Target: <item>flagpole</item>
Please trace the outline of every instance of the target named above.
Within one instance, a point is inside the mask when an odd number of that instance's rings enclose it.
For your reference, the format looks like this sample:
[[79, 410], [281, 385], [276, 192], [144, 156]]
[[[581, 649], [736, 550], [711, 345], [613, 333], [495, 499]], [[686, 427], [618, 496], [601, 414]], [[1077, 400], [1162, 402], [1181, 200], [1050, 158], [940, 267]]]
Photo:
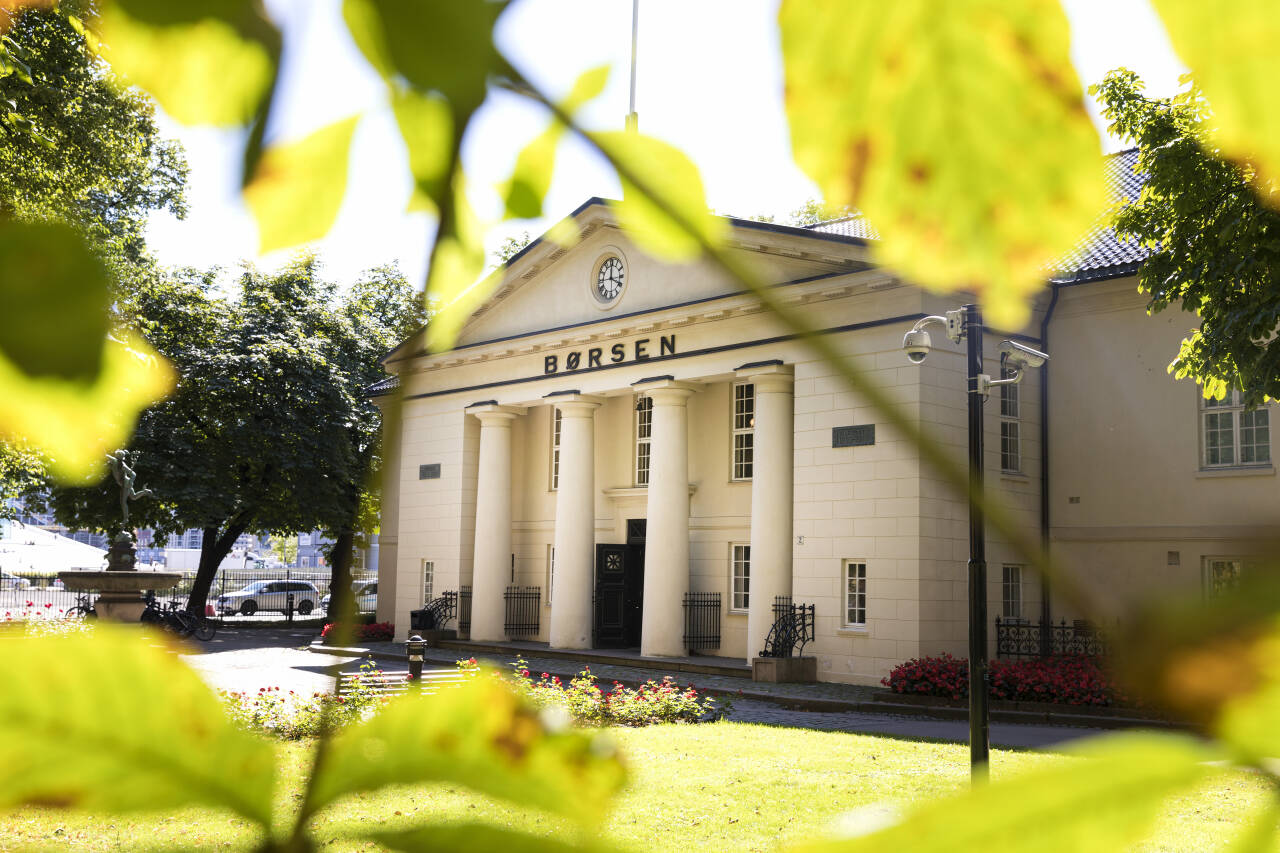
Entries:
[[639, 0], [633, 0], [633, 19], [631, 49], [630, 91], [629, 112], [626, 119], [626, 130], [634, 132], [638, 132], [638, 115], [636, 111], [636, 83]]

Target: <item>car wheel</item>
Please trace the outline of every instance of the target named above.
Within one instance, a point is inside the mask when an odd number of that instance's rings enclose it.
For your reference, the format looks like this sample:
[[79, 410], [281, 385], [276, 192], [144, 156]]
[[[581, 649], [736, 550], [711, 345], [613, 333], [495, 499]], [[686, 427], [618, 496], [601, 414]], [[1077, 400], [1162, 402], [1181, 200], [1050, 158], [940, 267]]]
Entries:
[[309, 615], [314, 608], [314, 603], [307, 599], [303, 599], [298, 605], [297, 610], [300, 615]]
[[239, 611], [242, 616], [252, 616], [257, 612], [258, 608], [256, 602], [248, 600], [241, 604]]

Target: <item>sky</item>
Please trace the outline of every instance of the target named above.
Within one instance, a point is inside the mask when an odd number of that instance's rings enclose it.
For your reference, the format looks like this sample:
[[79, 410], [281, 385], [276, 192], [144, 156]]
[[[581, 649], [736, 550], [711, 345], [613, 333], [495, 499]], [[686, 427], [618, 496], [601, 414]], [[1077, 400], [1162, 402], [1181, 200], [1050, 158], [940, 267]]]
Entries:
[[[791, 160], [782, 91], [776, 0], [640, 0], [637, 103], [641, 131], [681, 147], [699, 166], [710, 206], [721, 213], [743, 216], [769, 214], [781, 221], [819, 191]], [[422, 281], [433, 228], [427, 215], [405, 213], [410, 190], [406, 155], [388, 108], [383, 83], [364, 61], [342, 24], [340, 0], [266, 0], [267, 9], [285, 33], [282, 83], [267, 140], [289, 141], [348, 115], [361, 115], [354, 142], [345, 201], [330, 235], [313, 245], [330, 279], [350, 283], [365, 269], [395, 261], [414, 281]], [[527, 78], [552, 95], [565, 95], [581, 71], [606, 63], [614, 67], [607, 89], [581, 116], [587, 127], [621, 130], [628, 110], [632, 0], [516, 0], [501, 17], [495, 39], [503, 53]], [[268, 270], [288, 260], [288, 251], [258, 256], [256, 227], [238, 194], [239, 132], [184, 127], [160, 115], [162, 133], [183, 142], [189, 162], [189, 215], [181, 222], [168, 213], [154, 214], [148, 225], [148, 241], [163, 264], [234, 269], [245, 260]], [[464, 143], [464, 162], [478, 214], [491, 225], [486, 243], [491, 253], [508, 237], [526, 232], [535, 237], [591, 196], [620, 197], [619, 183], [593, 152], [571, 137], [561, 144], [543, 220], [499, 223], [502, 207], [496, 188], [508, 175], [519, 150], [546, 125], [546, 113], [513, 94], [493, 93], [474, 119]], [[1184, 70], [1147, 0], [1063, 0], [1072, 27], [1072, 57], [1084, 87], [1119, 65], [1138, 71], [1153, 95], [1171, 94]], [[1120, 147], [1116, 140], [1101, 140], [1105, 151]], [[1100, 131], [1105, 126], [1089, 102]]]

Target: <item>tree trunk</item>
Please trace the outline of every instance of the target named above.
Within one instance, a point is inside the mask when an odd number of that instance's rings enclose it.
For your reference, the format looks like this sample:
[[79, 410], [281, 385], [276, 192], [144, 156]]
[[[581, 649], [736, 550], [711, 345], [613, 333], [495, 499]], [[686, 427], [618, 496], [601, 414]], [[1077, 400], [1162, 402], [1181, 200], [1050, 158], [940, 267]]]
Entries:
[[236, 540], [244, 531], [248, 525], [238, 517], [230, 522], [220, 537], [218, 527], [207, 527], [202, 530], [203, 534], [200, 559], [193, 585], [186, 607], [187, 611], [195, 615], [203, 615], [206, 608], [209, 592], [221, 562], [228, 555]]
[[353, 624], [356, 608], [353, 594], [351, 568], [354, 546], [354, 531], [346, 530], [339, 533], [330, 552], [331, 571], [330, 600], [326, 621], [341, 623], [348, 626]]

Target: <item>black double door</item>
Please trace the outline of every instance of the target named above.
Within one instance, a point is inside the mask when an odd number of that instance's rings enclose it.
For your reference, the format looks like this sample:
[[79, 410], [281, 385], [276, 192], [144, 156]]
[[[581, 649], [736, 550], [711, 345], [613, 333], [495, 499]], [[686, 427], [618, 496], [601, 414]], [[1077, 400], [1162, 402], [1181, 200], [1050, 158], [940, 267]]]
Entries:
[[596, 548], [594, 645], [599, 648], [627, 648], [639, 646], [643, 603], [644, 545], [641, 540], [630, 544], [599, 544]]

